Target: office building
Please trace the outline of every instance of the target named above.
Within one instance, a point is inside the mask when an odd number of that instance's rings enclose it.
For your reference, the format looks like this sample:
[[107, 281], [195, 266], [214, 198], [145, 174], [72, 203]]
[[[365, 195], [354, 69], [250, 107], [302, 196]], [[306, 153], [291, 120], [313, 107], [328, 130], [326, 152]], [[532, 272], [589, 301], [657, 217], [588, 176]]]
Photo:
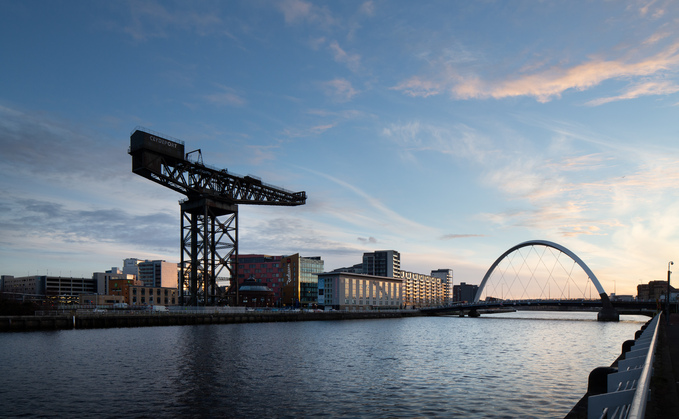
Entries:
[[97, 272], [93, 273], [93, 278], [97, 285], [96, 284], [97, 293], [106, 295], [110, 293], [110, 289], [109, 284], [111, 280], [122, 279], [133, 279], [136, 277], [131, 274], [125, 274], [119, 268], [113, 267], [112, 269], [104, 272]]
[[363, 254], [362, 273], [366, 275], [399, 278], [401, 277], [400, 270], [400, 253], [394, 250], [382, 250]]
[[397, 309], [403, 307], [403, 282], [402, 278], [382, 277], [344, 272], [318, 273], [318, 305], [323, 306], [326, 310], [331, 308], [337, 310], [364, 310]]
[[454, 285], [453, 288], [454, 302], [464, 302], [462, 301], [470, 302], [474, 302], [476, 294], [478, 290], [478, 285], [473, 285], [463, 282], [458, 285]]
[[169, 263], [163, 260], [146, 260], [137, 264], [138, 270], [138, 274], [137, 278], [143, 282], [145, 286], [149, 287], [178, 288], [178, 265], [175, 263]]
[[320, 257], [302, 257], [298, 254], [286, 256], [281, 259], [282, 276], [281, 281], [281, 306], [306, 307], [311, 307], [317, 304], [318, 298], [318, 274], [323, 272], [324, 262]]

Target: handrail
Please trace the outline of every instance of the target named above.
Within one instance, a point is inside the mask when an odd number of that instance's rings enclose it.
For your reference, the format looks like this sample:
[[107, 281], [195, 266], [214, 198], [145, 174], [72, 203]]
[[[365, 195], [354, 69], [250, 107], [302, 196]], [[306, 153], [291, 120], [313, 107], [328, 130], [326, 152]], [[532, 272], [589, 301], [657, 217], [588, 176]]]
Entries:
[[647, 325], [630, 350], [623, 355], [623, 359], [618, 360], [618, 372], [609, 374], [607, 378], [607, 384], [608, 392], [589, 396], [588, 401], [588, 418], [593, 419], [604, 417], [609, 419], [620, 418], [642, 419], [645, 414], [657, 342], [660, 314], [657, 314]]
[[[632, 401], [630, 411], [628, 418], [633, 419], [639, 419], [644, 418], [651, 379], [655, 349], [657, 342], [657, 338], [660, 321], [656, 320], [656, 323], [642, 372], [637, 383], [637, 390]], [[659, 319], [660, 314], [655, 318]]]

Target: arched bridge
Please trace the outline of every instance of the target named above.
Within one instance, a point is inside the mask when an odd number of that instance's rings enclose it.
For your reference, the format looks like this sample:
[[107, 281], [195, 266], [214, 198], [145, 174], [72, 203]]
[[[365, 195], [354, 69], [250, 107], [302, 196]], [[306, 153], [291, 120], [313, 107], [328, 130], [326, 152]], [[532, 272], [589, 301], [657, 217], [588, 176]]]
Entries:
[[[553, 242], [542, 240], [531, 240], [513, 246], [496, 259], [484, 276], [472, 302], [456, 306], [421, 310], [427, 314], [441, 314], [447, 312], [466, 310], [472, 314], [477, 313], [479, 309], [507, 306], [527, 306], [531, 305], [568, 307], [575, 306], [601, 306], [598, 316], [599, 321], [619, 321], [619, 314], [613, 306], [603, 287], [591, 269], [574, 253], [562, 245]], [[568, 270], [559, 259], [550, 266], [541, 258], [547, 250], [554, 250], [558, 252], [557, 256], [565, 255], [584, 272], [599, 296], [599, 300], [594, 300], [582, 298], [570, 299], [570, 284], [573, 267]], [[504, 282], [508, 282], [509, 286], [517, 284], [520, 292], [527, 294], [529, 286], [541, 292], [541, 298], [521, 298], [505, 299], [503, 295], [487, 298], [485, 302], [480, 301], [491, 277], [499, 266], [507, 260], [509, 274], [501, 273], [501, 291], [496, 287], [495, 291], [504, 294]], [[528, 266], [525, 256], [516, 263], [507, 259], [511, 255], [517, 254], [520, 249], [537, 247], [542, 249], [542, 253], [532, 252], [540, 258], [536, 266]], [[551, 293], [551, 280], [559, 268], [567, 274], [566, 281], [559, 284], [555, 283], [555, 291], [558, 298], [546, 297], [546, 288], [550, 287], [548, 292]], [[528, 273], [528, 278], [523, 280], [519, 278], [518, 272], [526, 266]], [[548, 281], [542, 281], [537, 277], [540, 269], [548, 276]], [[568, 286], [568, 299], [563, 293]]]

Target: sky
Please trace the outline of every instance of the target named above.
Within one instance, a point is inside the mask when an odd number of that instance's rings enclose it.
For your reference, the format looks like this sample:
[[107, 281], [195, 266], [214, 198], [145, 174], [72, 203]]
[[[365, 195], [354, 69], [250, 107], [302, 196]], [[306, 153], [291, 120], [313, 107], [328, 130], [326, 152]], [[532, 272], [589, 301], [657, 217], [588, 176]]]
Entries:
[[669, 0], [611, 1], [275, 1], [0, 1], [0, 270], [1, 274], [84, 276], [121, 266], [124, 258], [180, 260], [180, 195], [131, 172], [130, 135], [138, 125], [185, 141], [187, 150], [201, 149], [204, 163], [243, 175], [252, 174], [270, 184], [308, 194], [306, 206], [239, 206], [239, 253], [321, 255], [328, 270], [360, 263], [364, 252], [393, 249], [401, 253], [401, 269], [426, 274], [436, 268], [454, 269], [454, 283], [479, 284], [487, 269], [506, 249], [528, 240], [547, 240], [566, 246], [586, 263], [609, 293], [636, 295], [637, 284], [666, 279], [668, 262], [679, 258], [679, 2]]

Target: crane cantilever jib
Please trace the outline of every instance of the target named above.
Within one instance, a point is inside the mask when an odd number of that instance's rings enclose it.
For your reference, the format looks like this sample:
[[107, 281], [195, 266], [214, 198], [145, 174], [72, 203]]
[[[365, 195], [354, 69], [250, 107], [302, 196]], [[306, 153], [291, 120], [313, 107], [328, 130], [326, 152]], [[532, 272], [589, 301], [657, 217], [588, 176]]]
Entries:
[[132, 133], [129, 153], [132, 157], [132, 171], [137, 174], [182, 194], [188, 198], [181, 203], [182, 258], [180, 264], [179, 292], [180, 304], [198, 305], [201, 296], [205, 305], [216, 302], [216, 278], [224, 267], [231, 272], [232, 286], [236, 286], [236, 299], [238, 299], [237, 289], [238, 267], [236, 261], [238, 253], [237, 208], [238, 204], [259, 205], [294, 206], [306, 204], [306, 192], [291, 192], [281, 188], [265, 184], [260, 179], [250, 176], [240, 176], [230, 173], [226, 169], [217, 170], [197, 162], [190, 162], [184, 152], [184, 143], [147, 130], [137, 129]]
[[231, 204], [268, 205], [295, 206], [306, 204], [306, 192], [291, 192], [284, 189], [262, 183], [259, 179], [249, 176], [243, 177], [229, 173], [225, 170], [217, 170], [204, 165], [186, 160], [184, 154], [184, 145], [179, 143], [142, 130], [136, 130], [131, 137], [131, 144], [129, 153], [133, 158], [133, 172], [162, 185], [190, 197], [195, 196], [208, 196], [213, 199]]

